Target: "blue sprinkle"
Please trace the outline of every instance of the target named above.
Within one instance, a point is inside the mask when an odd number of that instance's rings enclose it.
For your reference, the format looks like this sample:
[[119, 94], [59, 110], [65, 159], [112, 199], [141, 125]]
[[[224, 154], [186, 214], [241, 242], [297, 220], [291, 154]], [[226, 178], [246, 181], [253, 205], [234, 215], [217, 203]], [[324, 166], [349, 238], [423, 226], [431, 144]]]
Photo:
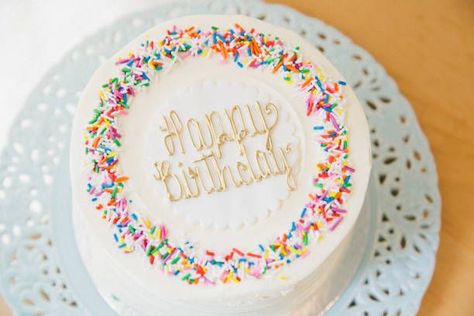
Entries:
[[323, 130], [324, 128], [324, 126], [316, 125], [314, 127], [313, 125], [313, 130]]
[[142, 76], [147, 80], [150, 81], [150, 79], [146, 74], [145, 72], [142, 72]]
[[321, 91], [324, 91], [324, 89], [320, 80], [316, 75], [315, 77], [315, 81], [316, 79], [317, 84]]
[[300, 216], [302, 218], [306, 215], [307, 209], [306, 207], [304, 208], [303, 209]]
[[344, 180], [344, 184], [347, 184], [349, 181], [351, 176], [346, 176]]
[[292, 222], [291, 231], [295, 231], [296, 229], [296, 224], [294, 221]]
[[324, 201], [328, 203], [334, 200], [334, 198], [332, 197], [326, 197], [322, 199], [324, 200]]
[[225, 41], [224, 37], [220, 34], [217, 34], [217, 36], [222, 42], [226, 42]]
[[135, 221], [139, 219], [138, 218], [136, 214], [134, 213], [132, 214], [131, 215], [131, 216]]
[[347, 83], [343, 81], [338, 81], [339, 84], [343, 86], [347, 85]]

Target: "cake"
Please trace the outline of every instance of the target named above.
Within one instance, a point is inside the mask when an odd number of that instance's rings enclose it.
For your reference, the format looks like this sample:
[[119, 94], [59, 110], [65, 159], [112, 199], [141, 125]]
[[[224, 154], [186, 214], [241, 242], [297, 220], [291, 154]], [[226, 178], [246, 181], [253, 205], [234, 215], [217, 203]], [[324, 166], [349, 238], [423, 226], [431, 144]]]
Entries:
[[119, 315], [283, 315], [302, 314], [309, 303], [312, 313], [325, 311], [350, 282], [362, 257], [369, 216], [364, 205], [371, 166], [368, 125], [361, 106], [350, 87], [334, 67], [317, 49], [293, 32], [246, 16], [201, 15], [184, 17], [162, 23], [147, 31], [118, 52], [97, 70], [81, 94], [73, 125], [70, 161], [75, 236], [83, 262], [99, 292]]

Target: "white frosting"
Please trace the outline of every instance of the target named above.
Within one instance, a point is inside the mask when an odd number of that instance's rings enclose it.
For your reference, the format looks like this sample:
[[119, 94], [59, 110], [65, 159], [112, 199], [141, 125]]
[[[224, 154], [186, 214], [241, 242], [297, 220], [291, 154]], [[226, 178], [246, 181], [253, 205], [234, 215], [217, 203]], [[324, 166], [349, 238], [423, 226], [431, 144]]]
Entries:
[[[130, 178], [129, 193], [135, 207], [153, 218], [162, 220], [170, 228], [170, 238], [178, 240], [191, 239], [200, 250], [209, 248], [224, 252], [231, 246], [250, 250], [260, 242], [267, 242], [287, 229], [291, 220], [297, 217], [306, 200], [306, 195], [310, 190], [315, 161], [321, 156], [311, 129], [314, 122], [306, 119], [303, 93], [268, 72], [242, 70], [205, 59], [188, 60], [166, 74], [166, 80], [155, 80], [153, 86], [136, 97], [129, 115], [120, 122], [124, 135], [120, 166]], [[175, 278], [168, 276], [148, 265], [144, 256], [138, 253], [126, 255], [119, 251], [113, 241], [111, 229], [103, 222], [91, 203], [85, 191], [87, 167], [83, 164], [84, 159], [82, 135], [97, 98], [98, 87], [118, 72], [113, 57], [103, 65], [94, 75], [83, 93], [74, 123], [71, 150], [71, 173], [73, 189], [76, 234], [84, 261], [102, 294], [109, 299], [112, 294], [119, 297], [122, 303], [137, 309], [143, 315], [159, 313], [179, 315], [191, 312], [197, 315], [236, 313], [265, 315], [287, 314], [317, 290], [322, 309], [347, 282], [350, 275], [339, 271], [355, 264], [362, 250], [350, 245], [351, 236], [359, 236], [365, 231], [364, 222], [356, 223], [365, 197], [370, 171], [370, 147], [367, 123], [361, 107], [350, 88], [345, 89], [351, 161], [357, 170], [352, 179], [353, 189], [344, 206], [348, 212], [341, 224], [323, 240], [310, 244], [311, 254], [259, 280], [245, 280], [241, 283], [210, 286], [191, 286]], [[270, 178], [248, 187], [216, 193], [209, 197], [165, 204], [160, 186], [152, 177], [150, 162], [165, 158], [163, 148], [158, 147], [162, 136], [156, 136], [159, 117], [171, 107], [197, 118], [199, 113], [226, 107], [234, 103], [259, 101], [269, 99], [282, 108], [283, 118], [279, 125], [282, 130], [275, 138], [282, 142], [293, 141], [297, 148], [292, 163], [297, 171], [297, 190], [290, 194], [281, 188], [283, 177]], [[160, 38], [165, 31], [174, 25], [185, 27], [193, 25], [208, 29], [213, 25], [229, 28], [236, 22], [249, 29], [253, 27], [262, 32], [276, 34], [288, 44], [301, 47], [302, 55], [318, 64], [329, 77], [342, 79], [334, 67], [312, 46], [294, 33], [244, 16], [192, 16], [165, 22], [148, 31], [117, 54], [121, 55], [137, 46], [146, 38]], [[217, 85], [220, 89], [215, 98], [209, 98], [206, 92]], [[227, 213], [218, 213], [220, 203]], [[226, 159], [235, 161], [235, 157], [226, 154]], [[191, 103], [197, 106], [183, 111]]]

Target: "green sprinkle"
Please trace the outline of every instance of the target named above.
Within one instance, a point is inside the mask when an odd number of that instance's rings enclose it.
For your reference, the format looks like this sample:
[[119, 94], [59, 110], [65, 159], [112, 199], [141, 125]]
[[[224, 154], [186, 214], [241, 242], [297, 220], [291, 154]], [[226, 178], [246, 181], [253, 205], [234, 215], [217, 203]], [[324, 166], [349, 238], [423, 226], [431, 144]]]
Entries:
[[164, 246], [164, 242], [161, 242], [157, 247], [156, 249], [159, 250]]
[[176, 264], [180, 259], [179, 255], [178, 257], [177, 255], [171, 262], [172, 265]]
[[158, 251], [159, 252], [160, 247], [159, 249], [158, 247], [156, 248], [151, 251], [151, 255], [155, 255]]
[[183, 282], [184, 281], [190, 278], [191, 274], [189, 273], [187, 274], [186, 275], [182, 277]]
[[118, 189], [118, 187], [116, 186], [113, 191], [111, 195], [111, 197], [113, 200], [116, 196]]
[[92, 119], [87, 123], [92, 124], [96, 123], [101, 114], [101, 111], [97, 109], [94, 109], [95, 114], [93, 118], [94, 119]]
[[116, 138], [112, 141], [119, 147], [121, 147], [121, 145], [120, 141]]

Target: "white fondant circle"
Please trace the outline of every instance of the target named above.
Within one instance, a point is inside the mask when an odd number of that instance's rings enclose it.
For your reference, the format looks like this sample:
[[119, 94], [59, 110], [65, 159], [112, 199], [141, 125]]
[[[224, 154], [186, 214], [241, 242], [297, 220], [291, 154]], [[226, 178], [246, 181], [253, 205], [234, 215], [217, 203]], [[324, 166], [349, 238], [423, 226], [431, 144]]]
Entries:
[[[243, 74], [236, 78], [228, 78], [219, 72], [213, 78], [202, 81], [198, 78], [188, 86], [175, 85], [175, 89], [162, 90], [159, 94], [153, 92], [159, 83], [150, 87], [146, 96], [135, 101], [135, 106], [141, 110], [131, 114], [133, 120], [140, 120], [145, 134], [143, 141], [136, 138], [144, 136], [131, 130], [132, 136], [125, 136], [125, 143], [130, 154], [124, 154], [123, 164], [124, 172], [130, 176], [136, 191], [140, 192], [147, 209], [159, 218], [171, 216], [187, 220], [191, 224], [223, 229], [229, 227], [235, 229], [266, 219], [272, 211], [280, 209], [282, 201], [288, 198], [290, 193], [285, 175], [270, 177], [259, 182], [237, 188], [229, 181], [227, 191], [213, 193], [201, 192], [199, 197], [174, 201], [169, 201], [164, 184], [155, 178], [156, 173], [154, 162], [170, 162], [170, 168], [176, 175], [181, 173], [180, 163], [185, 167], [198, 167], [201, 172], [205, 171], [202, 166], [193, 162], [206, 154], [210, 154], [211, 150], [197, 150], [192, 143], [186, 125], [187, 120], [193, 118], [205, 126], [205, 114], [215, 111], [225, 118], [225, 111], [229, 111], [233, 105], [240, 105], [243, 111], [245, 105], [254, 106], [258, 102], [263, 105], [270, 102], [278, 108], [278, 120], [272, 132], [272, 142], [275, 148], [283, 148], [290, 144], [292, 149], [288, 157], [293, 174], [297, 180], [302, 153], [299, 144], [301, 126], [288, 100], [273, 88], [263, 84]], [[185, 153], [178, 150], [172, 155], [168, 153], [164, 141], [164, 132], [160, 130], [164, 119], [172, 110], [178, 114], [184, 130], [181, 136]], [[222, 146], [222, 157], [219, 161], [222, 166], [234, 167], [237, 161], [243, 161], [237, 143], [233, 142]], [[254, 164], [254, 152], [265, 149], [265, 135], [253, 136], [243, 141]], [[136, 127], [124, 122], [125, 127]], [[223, 208], [223, 199], [228, 202]]]

